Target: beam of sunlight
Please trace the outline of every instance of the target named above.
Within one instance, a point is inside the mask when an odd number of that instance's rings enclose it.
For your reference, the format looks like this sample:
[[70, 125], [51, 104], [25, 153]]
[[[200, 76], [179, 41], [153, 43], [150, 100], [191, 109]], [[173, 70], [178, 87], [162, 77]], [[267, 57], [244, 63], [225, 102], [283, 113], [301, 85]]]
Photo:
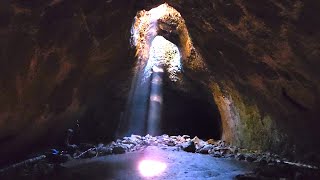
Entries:
[[152, 177], [157, 176], [164, 172], [166, 170], [167, 166], [165, 163], [159, 161], [153, 160], [143, 160], [139, 163], [138, 167], [140, 174], [144, 177]]
[[[168, 76], [171, 81], [179, 81], [179, 73], [182, 71], [181, 58], [180, 52], [177, 46], [161, 36], [157, 36], [159, 28], [159, 20], [173, 20], [177, 26], [176, 28], [182, 28], [186, 29], [184, 21], [178, 11], [171, 7], [166, 3], [161, 5], [148, 11], [145, 10], [139, 11], [135, 17], [131, 30], [131, 42], [133, 47], [135, 47], [137, 60], [134, 70], [134, 74], [128, 99], [126, 110], [121, 117], [118, 129], [119, 134], [123, 134], [127, 135], [134, 134], [142, 134], [149, 133], [154, 135], [159, 133], [163, 98], [162, 95], [163, 78]], [[176, 30], [180, 32], [187, 32], [180, 29]], [[190, 39], [188, 35], [186, 39]], [[183, 41], [182, 43], [189, 44]]]
[[157, 71], [152, 71], [150, 89], [150, 93], [148, 113], [147, 132], [152, 135], [158, 135], [161, 133], [159, 129], [160, 129], [160, 125], [162, 110], [163, 95], [162, 92], [162, 84], [164, 72], [162, 68], [157, 66], [153, 66], [155, 67], [152, 69]]

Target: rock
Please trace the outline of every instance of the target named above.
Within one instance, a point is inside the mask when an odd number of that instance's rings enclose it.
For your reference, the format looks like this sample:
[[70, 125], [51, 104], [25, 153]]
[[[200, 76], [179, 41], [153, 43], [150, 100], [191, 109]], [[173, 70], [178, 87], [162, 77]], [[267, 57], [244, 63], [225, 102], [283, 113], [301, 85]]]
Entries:
[[108, 147], [102, 147], [99, 152], [101, 155], [107, 155], [112, 154], [112, 148]]
[[255, 161], [257, 158], [253, 155], [247, 155], [246, 157], [246, 161], [251, 162]]
[[177, 136], [170, 136], [170, 139], [173, 139], [175, 140], [179, 137]]
[[132, 149], [134, 146], [134, 144], [122, 144], [122, 146], [123, 146], [128, 150]]
[[212, 155], [212, 156], [217, 158], [221, 158], [223, 156], [218, 152], [214, 152]]
[[97, 155], [97, 151], [95, 150], [92, 150], [88, 151], [86, 158], [91, 158], [96, 156]]
[[74, 154], [72, 153], [77, 152], [75, 151], [79, 149], [77, 145], [73, 144], [68, 144], [67, 146], [67, 150], [69, 154]]
[[239, 153], [236, 155], [236, 159], [242, 161], [240, 160], [245, 160], [245, 158], [246, 158], [244, 154]]
[[140, 136], [138, 135], [131, 135], [130, 137], [126, 137], [128, 138], [124, 140], [127, 140], [128, 144], [129, 142], [136, 145], [140, 143], [142, 143], [140, 142], [144, 139]]
[[225, 155], [225, 158], [235, 158], [235, 155], [233, 154], [229, 154]]
[[191, 137], [188, 135], [183, 135], [182, 138], [187, 139]]
[[265, 156], [263, 156], [259, 158], [258, 157], [257, 161], [260, 165], [264, 165], [268, 164], [267, 159]]
[[209, 152], [213, 149], [213, 145], [209, 144], [207, 145], [206, 145], [199, 150], [198, 152], [202, 154], [209, 154]]
[[164, 143], [167, 145], [170, 146], [175, 146], [176, 145], [175, 141], [171, 140], [168, 141]]
[[231, 154], [231, 152], [230, 148], [221, 148], [220, 151], [222, 155]]
[[96, 148], [98, 149], [106, 146], [102, 143], [99, 143]]
[[237, 154], [239, 150], [237, 149], [239, 148], [235, 147], [231, 146], [233, 147], [229, 147], [230, 151], [230, 153], [235, 154]]
[[180, 136], [178, 136], [177, 139], [178, 143], [182, 143], [186, 141], [184, 137]]
[[120, 145], [113, 147], [112, 152], [114, 154], [124, 154], [126, 152], [126, 148], [124, 146]]
[[190, 141], [194, 142], [195, 145], [197, 150], [201, 149], [203, 147], [207, 144], [206, 142], [200, 139], [196, 136]]
[[135, 140], [133, 140], [129, 138], [129, 139], [122, 140], [121, 143], [122, 144], [135, 145], [139, 143], [139, 141]]
[[189, 142], [182, 143], [181, 146], [182, 149], [187, 152], [192, 152], [193, 154], [196, 150], [196, 147], [194, 142], [193, 141], [189, 141]]
[[206, 143], [214, 145], [216, 143], [214, 139], [210, 139], [206, 141], [208, 142]]
[[46, 155], [47, 158], [50, 163], [57, 164], [63, 163], [71, 159], [71, 156], [68, 154], [63, 154], [63, 151], [59, 151], [56, 149], [51, 149], [50, 152], [47, 152]]
[[221, 147], [225, 147], [227, 144], [226, 145], [225, 141], [220, 140], [215, 144]]
[[[149, 134], [148, 134], [144, 137], [147, 139], [149, 139], [153, 137]], [[169, 136], [167, 135], [162, 135], [168, 137], [169, 139]]]

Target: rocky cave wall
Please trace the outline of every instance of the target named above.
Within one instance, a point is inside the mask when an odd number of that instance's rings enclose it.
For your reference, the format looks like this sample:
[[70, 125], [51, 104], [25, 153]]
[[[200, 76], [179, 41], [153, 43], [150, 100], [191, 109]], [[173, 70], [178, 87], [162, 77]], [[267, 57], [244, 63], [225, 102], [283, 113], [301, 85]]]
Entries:
[[33, 1], [0, 1], [0, 8], [0, 139], [0, 159], [4, 162], [7, 158], [13, 159], [17, 156], [22, 156], [34, 149], [62, 142], [67, 128], [73, 128], [80, 133], [78, 138], [85, 142], [90, 140], [105, 141], [111, 140], [114, 136], [121, 113], [125, 109], [126, 99], [130, 86], [131, 69], [134, 61], [134, 54], [131, 50], [129, 42], [132, 19], [135, 13], [130, 2], [80, 1], [62, 1], [58, 0], [50, 1], [37, 0]]
[[[134, 53], [129, 46], [130, 30], [134, 16], [138, 10], [151, 8], [165, 1], [120, 1], [84, 0], [75, 2], [67, 0], [27, 1], [1, 1], [0, 6], [0, 128], [0, 144], [2, 157], [12, 154], [21, 154], [21, 148], [37, 147], [62, 137], [67, 127], [75, 126], [79, 120], [80, 130], [87, 139], [103, 140], [112, 139], [125, 104], [131, 81], [130, 76], [134, 61]], [[320, 108], [319, 85], [320, 75], [319, 71], [320, 41], [319, 2], [315, 0], [300, 1], [296, 0], [290, 1], [268, 0], [264, 1], [244, 0], [192, 0], [188, 1], [176, 0], [168, 0], [167, 3], [179, 11], [185, 20], [192, 40], [207, 66], [205, 73], [193, 71], [191, 65], [185, 69], [187, 75], [205, 84], [212, 93], [220, 111], [223, 125], [223, 139], [246, 148], [291, 152], [285, 155], [307, 154], [320, 151], [318, 112]]]
[[[195, 46], [200, 52], [206, 64], [210, 74], [209, 80], [211, 88], [222, 117], [224, 126], [224, 139], [241, 146], [256, 149], [282, 151], [289, 155], [306, 154], [311, 151], [319, 151], [318, 112], [320, 108], [319, 89], [319, 83], [320, 75], [318, 70], [320, 53], [319, 33], [320, 23], [316, 19], [319, 15], [320, 2], [314, 0], [302, 1], [280, 1], [270, 0], [261, 2], [251, 0], [201, 1], [173, 1], [167, 2], [179, 11], [186, 22], [191, 37]], [[196, 72], [193, 76], [197, 78]]]

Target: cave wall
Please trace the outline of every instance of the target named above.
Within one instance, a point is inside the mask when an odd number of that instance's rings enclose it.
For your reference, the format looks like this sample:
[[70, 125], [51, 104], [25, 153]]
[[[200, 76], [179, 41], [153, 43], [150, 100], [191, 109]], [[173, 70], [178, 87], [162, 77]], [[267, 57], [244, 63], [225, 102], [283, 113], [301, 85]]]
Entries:
[[201, 0], [197, 1], [170, 1], [169, 4], [178, 10], [186, 21], [189, 32], [195, 47], [200, 50], [210, 74], [210, 85], [221, 113], [224, 118], [225, 139], [241, 146], [256, 149], [283, 151], [287, 150], [291, 153], [304, 154], [309, 151], [319, 151], [318, 113], [320, 109], [319, 86], [320, 72], [318, 72], [320, 52], [319, 34], [320, 24], [316, 17], [319, 17], [320, 2], [315, 0], [299, 1], [284, 1], [268, 0], [263, 2], [251, 0], [232, 0], [222, 1], [216, 0], [210, 1]]
[[107, 2], [98, 0], [94, 1], [85, 0], [79, 1], [60, 0], [46, 1], [41, 0], [29, 1], [0, 1], [0, 128], [0, 163], [28, 153], [33, 149], [62, 142], [67, 128], [73, 128], [78, 132], [77, 137], [83, 141], [96, 140], [109, 140], [113, 138], [121, 112], [125, 109], [126, 98], [130, 83], [131, 67], [134, 61], [134, 54], [130, 49], [129, 39], [132, 19], [135, 13], [130, 2], [122, 1]]
[[263, 2], [251, 0], [215, 0], [207, 1], [203, 0], [195, 1], [170, 0], [153, 3], [147, 1], [144, 6], [150, 8], [164, 2], [178, 10], [186, 22], [188, 30], [195, 47], [201, 55], [202, 59], [190, 59], [199, 62], [203, 60], [206, 65], [205, 69], [195, 71], [191, 63], [183, 63], [186, 67], [186, 73], [206, 85], [212, 92], [221, 114], [223, 121], [223, 139], [234, 144], [244, 147], [261, 150], [271, 150], [289, 156], [301, 155], [305, 158], [315, 157], [309, 152], [319, 152], [320, 148], [318, 128], [318, 113], [320, 109], [319, 86], [320, 74], [318, 70], [320, 54], [319, 32], [320, 24], [316, 17], [320, 15], [319, 10], [320, 4], [317, 0], [295, 1], [286, 1], [268, 0]]
[[[63, 136], [66, 128], [74, 126], [79, 119], [81, 130], [88, 139], [105, 139], [112, 138], [122, 111], [124, 111], [126, 100], [130, 85], [131, 70], [134, 59], [129, 42], [131, 25], [136, 12], [141, 9], [154, 7], [164, 1], [121, 1], [83, 0], [75, 2], [67, 0], [44, 0], [24, 1], [0, 1], [0, 143], [1, 149], [0, 155], [4, 157], [9, 154], [21, 153], [21, 148], [31, 148], [49, 140]], [[270, 0], [261, 1], [247, 0], [168, 0], [166, 2], [180, 12], [185, 21], [194, 45], [202, 56], [206, 66], [205, 72], [192, 72], [192, 67], [186, 67], [186, 73], [207, 86], [211, 90], [221, 115], [225, 140], [244, 147], [264, 150], [289, 151], [294, 155], [309, 152], [320, 152], [318, 112], [320, 108], [319, 86], [320, 24], [318, 20], [320, 4], [317, 0], [294, 0], [290, 1]]]

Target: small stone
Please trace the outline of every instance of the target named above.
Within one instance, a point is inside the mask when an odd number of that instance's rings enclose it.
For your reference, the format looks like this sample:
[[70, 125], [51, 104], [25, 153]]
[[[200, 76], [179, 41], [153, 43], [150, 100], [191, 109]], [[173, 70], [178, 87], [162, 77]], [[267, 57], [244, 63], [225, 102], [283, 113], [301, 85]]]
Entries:
[[231, 152], [229, 148], [221, 148], [220, 151], [222, 155], [231, 154]]
[[219, 140], [216, 144], [221, 147], [225, 147], [227, 145], [225, 141]]
[[173, 140], [169, 140], [171, 141], [165, 142], [166, 145], [171, 146], [175, 146], [176, 144]]
[[126, 152], [126, 148], [120, 145], [113, 147], [112, 152], [114, 154], [124, 154]]
[[224, 156], [226, 157], [224, 158], [235, 158], [235, 155], [233, 154], [229, 154]]
[[245, 158], [244, 154], [239, 153], [238, 155], [237, 153], [236, 159], [242, 161], [240, 160], [245, 160]]
[[214, 152], [212, 155], [212, 156], [217, 158], [221, 158], [223, 156], [218, 152]]
[[195, 145], [193, 141], [189, 141], [189, 142], [182, 143], [181, 146], [183, 150], [187, 152], [192, 152], [193, 154], [196, 150], [196, 149]]
[[135, 146], [132, 144], [122, 144], [122, 146], [124, 146], [127, 150], [128, 148], [128, 150], [133, 148]]
[[144, 137], [147, 139], [149, 139], [153, 137], [149, 134], [148, 134]]
[[99, 150], [99, 154], [102, 155], [107, 155], [112, 154], [112, 148], [108, 147], [101, 147]]
[[251, 162], [255, 161], [256, 159], [257, 158], [252, 155], [248, 155], [247, 157], [246, 155], [246, 161]]
[[178, 143], [182, 143], [186, 141], [185, 138], [181, 137], [183, 136], [178, 136], [177, 139]]
[[99, 143], [97, 146], [97, 148], [100, 148], [106, 146], [102, 143]]
[[236, 147], [230, 147], [229, 150], [230, 148], [230, 153], [235, 154], [237, 154], [239, 151], [240, 150]]
[[200, 139], [196, 136], [191, 140], [193, 141], [195, 145], [197, 150], [201, 149], [203, 147], [207, 144], [206, 142]]
[[182, 138], [187, 139], [191, 137], [188, 135], [183, 135]]
[[267, 159], [266, 157], [262, 157], [257, 160], [260, 165], [264, 165], [268, 164]]
[[177, 139], [179, 137], [177, 136], [170, 136], [171, 139]]
[[213, 149], [213, 145], [209, 145], [211, 144], [207, 145], [206, 145], [199, 150], [198, 152], [202, 154], [209, 154], [209, 152]]
[[68, 152], [68, 153], [73, 154], [75, 152], [77, 152], [75, 151], [79, 149], [77, 145], [73, 144], [68, 144], [66, 148]]
[[214, 144], [216, 143], [214, 139], [210, 139], [206, 142], [209, 144], [215, 145]]
[[87, 157], [88, 158], [95, 157], [97, 155], [97, 151], [95, 150], [90, 150], [89, 152], [88, 150]]
[[135, 140], [142, 140], [142, 137], [138, 135], [131, 135], [130, 139]]

